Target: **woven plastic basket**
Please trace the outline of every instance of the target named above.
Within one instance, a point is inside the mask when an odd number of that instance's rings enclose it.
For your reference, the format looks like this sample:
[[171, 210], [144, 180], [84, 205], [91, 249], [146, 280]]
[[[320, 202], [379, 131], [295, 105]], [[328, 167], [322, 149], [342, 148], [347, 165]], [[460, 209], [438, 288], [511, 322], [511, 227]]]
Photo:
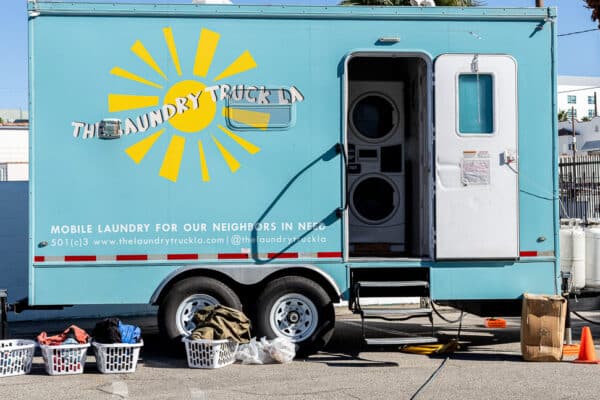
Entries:
[[42, 356], [44, 360], [46, 372], [50, 375], [57, 375], [78, 374], [82, 373], [84, 368], [88, 349], [91, 344], [70, 344], [68, 345], [50, 346], [40, 345]]
[[107, 344], [95, 342], [92, 343], [96, 359], [97, 368], [102, 373], [131, 373], [135, 372], [139, 356], [140, 350], [143, 345], [143, 340], [138, 343], [134, 344], [117, 343], [113, 344]]
[[12, 340], [0, 340], [0, 377], [4, 377], [27, 374], [31, 371], [32, 361], [35, 349], [35, 342], [31, 340], [16, 339]]
[[231, 364], [235, 362], [235, 356], [238, 346], [237, 342], [229, 340], [195, 340], [184, 338], [181, 340], [185, 343], [188, 365], [191, 368], [202, 368], [209, 369], [220, 368]]

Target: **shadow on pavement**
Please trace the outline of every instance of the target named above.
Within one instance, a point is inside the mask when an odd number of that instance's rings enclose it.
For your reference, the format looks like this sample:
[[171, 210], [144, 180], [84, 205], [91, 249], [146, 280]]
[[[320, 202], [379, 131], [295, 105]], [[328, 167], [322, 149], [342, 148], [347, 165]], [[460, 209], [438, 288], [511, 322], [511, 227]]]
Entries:
[[[509, 319], [509, 326], [504, 329], [488, 329], [483, 326], [483, 318], [471, 315], [463, 322], [460, 333], [461, 350], [450, 355], [450, 359], [469, 361], [505, 361], [522, 362], [520, 351], [520, 318]], [[343, 317], [338, 319], [334, 335], [329, 344], [320, 353], [303, 359], [308, 362], [320, 363], [333, 367], [398, 367], [397, 363], [371, 359], [378, 353], [400, 353], [400, 346], [368, 346], [363, 343], [360, 319], [356, 317]], [[173, 352], [158, 333], [155, 315], [141, 317], [121, 317], [124, 323], [141, 326], [144, 345], [140, 355], [139, 364], [149, 368], [188, 368], [183, 343], [177, 352]], [[60, 332], [73, 323], [90, 332], [99, 319], [76, 319], [74, 320], [61, 320], [26, 322], [14, 322], [9, 325], [11, 338], [34, 339], [42, 330], [51, 333]], [[431, 335], [426, 319], [405, 322], [397, 323], [369, 321], [367, 333], [370, 337], [409, 335]], [[459, 324], [437, 324], [436, 333], [440, 343], [446, 343], [457, 336]], [[600, 336], [600, 326], [573, 317], [572, 324], [572, 340], [578, 343], [582, 326], [590, 326], [594, 338]], [[97, 369], [93, 359], [93, 350], [89, 349], [85, 372], [95, 373]], [[34, 375], [45, 374], [43, 363], [34, 363], [32, 371]], [[600, 312], [585, 313], [592, 320], [600, 322]], [[447, 355], [433, 355], [434, 358], [445, 358]], [[41, 356], [38, 348], [36, 356]]]

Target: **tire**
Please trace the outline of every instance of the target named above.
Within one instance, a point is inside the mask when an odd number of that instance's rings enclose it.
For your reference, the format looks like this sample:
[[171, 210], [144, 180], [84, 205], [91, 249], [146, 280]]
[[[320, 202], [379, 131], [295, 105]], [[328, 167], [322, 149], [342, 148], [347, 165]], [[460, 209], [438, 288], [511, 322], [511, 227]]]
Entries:
[[191, 320], [195, 311], [209, 305], [220, 304], [242, 311], [242, 305], [240, 300], [236, 293], [229, 287], [223, 283], [215, 279], [206, 277], [192, 277], [183, 280], [173, 285], [159, 306], [158, 317], [159, 329], [163, 337], [173, 344], [180, 344], [180, 339], [184, 336], [189, 335], [194, 328], [194, 324]]
[[265, 336], [270, 339], [277, 337], [286, 337], [296, 344], [298, 355], [305, 356], [315, 352], [327, 344], [333, 333], [335, 322], [335, 313], [332, 301], [323, 288], [312, 280], [302, 277], [291, 276], [279, 278], [268, 283], [257, 299], [255, 312], [256, 337]]

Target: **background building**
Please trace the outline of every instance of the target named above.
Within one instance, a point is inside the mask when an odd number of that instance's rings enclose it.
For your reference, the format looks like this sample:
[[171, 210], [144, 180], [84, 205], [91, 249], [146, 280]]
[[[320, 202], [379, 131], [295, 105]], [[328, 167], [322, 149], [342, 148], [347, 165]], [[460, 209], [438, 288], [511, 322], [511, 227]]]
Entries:
[[557, 103], [558, 111], [566, 111], [569, 119], [571, 119], [572, 108], [574, 108], [576, 121], [585, 118], [591, 118], [597, 115], [597, 103], [600, 98], [600, 77], [561, 76], [558, 76], [558, 88]]
[[[600, 154], [600, 117], [595, 117], [588, 121], [587, 122], [575, 122], [576, 144], [577, 155], [590, 154]], [[559, 145], [559, 154], [570, 156], [572, 155], [572, 145], [573, 141], [572, 132], [572, 121], [566, 121], [558, 123]]]
[[5, 122], [11, 122], [27, 120], [28, 118], [28, 111], [23, 109], [0, 109], [0, 119]]
[[28, 172], [28, 138], [29, 130], [27, 124], [19, 125], [4, 125], [0, 124], [0, 181], [27, 181], [29, 177]]

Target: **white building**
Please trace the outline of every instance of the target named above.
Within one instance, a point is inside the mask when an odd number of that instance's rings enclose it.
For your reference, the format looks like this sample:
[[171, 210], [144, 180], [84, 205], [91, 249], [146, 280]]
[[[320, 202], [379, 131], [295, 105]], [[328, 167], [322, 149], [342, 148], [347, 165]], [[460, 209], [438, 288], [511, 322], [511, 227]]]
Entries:
[[572, 108], [574, 108], [576, 121], [584, 118], [591, 118], [598, 114], [597, 103], [600, 99], [600, 77], [563, 76], [558, 76], [558, 90], [557, 99], [558, 111], [566, 111], [570, 120]]
[[28, 125], [0, 125], [0, 181], [28, 181], [29, 177], [28, 170], [29, 155], [28, 148], [28, 140], [29, 130]]
[[[576, 149], [578, 155], [591, 154], [600, 154], [600, 117], [595, 117], [588, 121], [575, 123], [576, 141]], [[559, 142], [559, 154], [564, 155], [571, 156], [573, 147], [572, 146], [573, 141], [572, 132], [572, 121], [567, 121], [565, 122], [559, 122], [558, 126]]]

